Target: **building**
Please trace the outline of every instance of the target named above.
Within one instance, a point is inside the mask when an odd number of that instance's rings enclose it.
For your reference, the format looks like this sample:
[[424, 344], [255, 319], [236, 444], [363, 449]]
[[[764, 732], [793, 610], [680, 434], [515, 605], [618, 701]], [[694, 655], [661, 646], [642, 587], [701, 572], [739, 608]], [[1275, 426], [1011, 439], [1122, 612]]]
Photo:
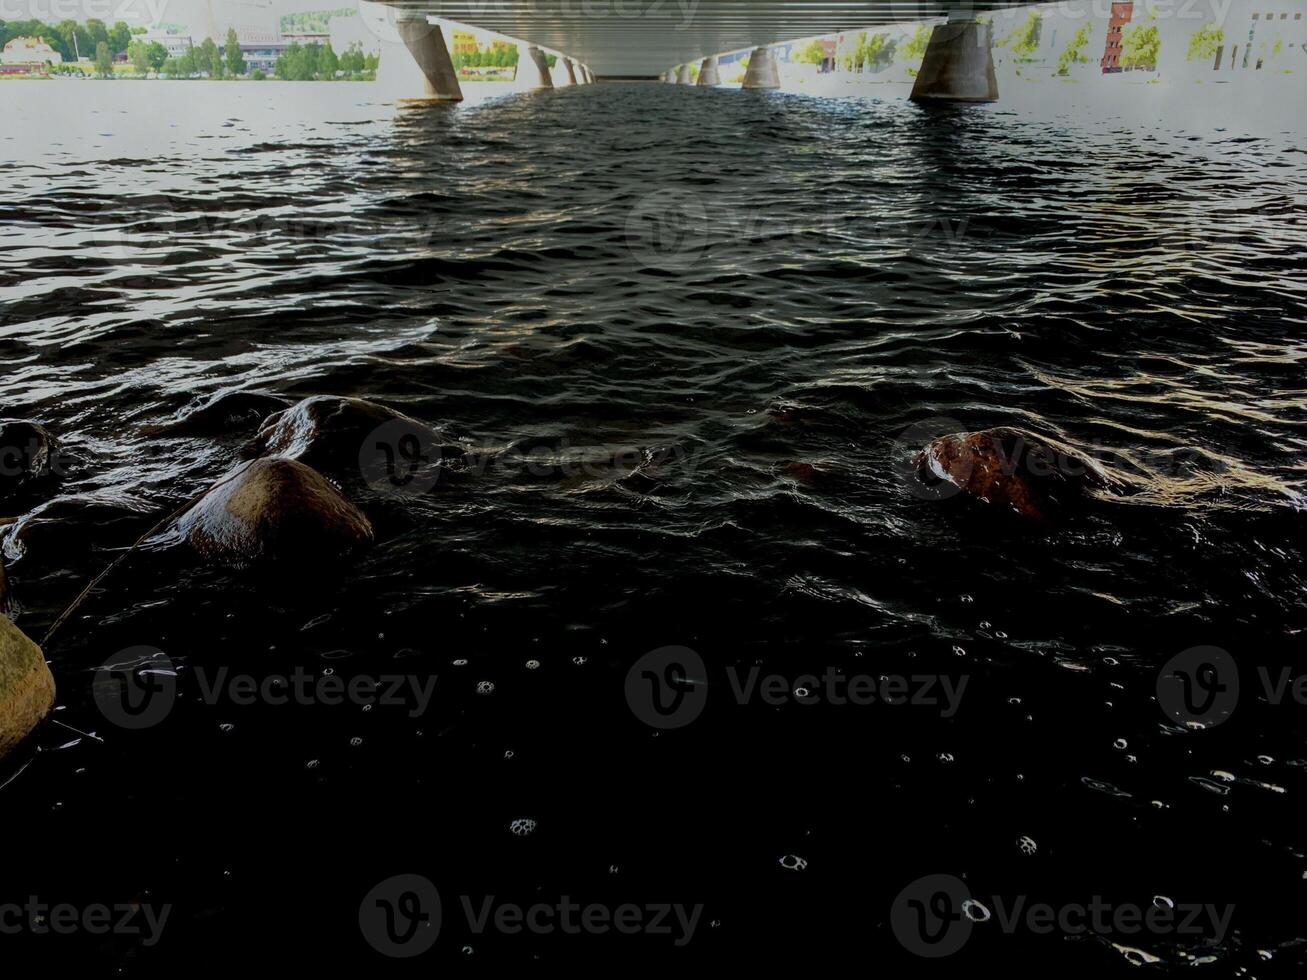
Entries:
[[[331, 34], [327, 32], [289, 32], [281, 35], [281, 40], [287, 43], [296, 42], [303, 46], [307, 46], [311, 44], [318, 44], [325, 47], [331, 43]], [[258, 40], [266, 40], [264, 37]]]
[[1100, 64], [1103, 75], [1122, 71], [1120, 63], [1122, 51], [1123, 28], [1132, 20], [1134, 2], [1112, 2], [1104, 51]]
[[[1263, 12], [1251, 13], [1245, 42], [1241, 47], [1237, 42], [1231, 46], [1225, 66], [1227, 70], [1239, 68], [1261, 70], [1270, 59], [1279, 55], [1286, 46], [1291, 50], [1297, 47], [1307, 53], [1307, 44], [1303, 43], [1301, 27], [1303, 18], [1302, 12]], [[1219, 45], [1216, 52], [1212, 70], [1221, 70], [1225, 46]], [[1284, 30], [1292, 30], [1297, 39], [1285, 44]]]
[[147, 44], [158, 43], [162, 45], [170, 58], [182, 57], [192, 46], [192, 39], [190, 35], [170, 32], [148, 32], [139, 36], [139, 40]]
[[25, 66], [30, 67], [38, 67], [48, 63], [59, 64], [63, 62], [63, 56], [41, 37], [17, 37], [10, 40], [0, 52], [0, 65], [18, 68]]
[[247, 74], [259, 70], [269, 75], [274, 71], [276, 63], [291, 41], [283, 39], [274, 41], [262, 40], [241, 40], [239, 45], [245, 64]]

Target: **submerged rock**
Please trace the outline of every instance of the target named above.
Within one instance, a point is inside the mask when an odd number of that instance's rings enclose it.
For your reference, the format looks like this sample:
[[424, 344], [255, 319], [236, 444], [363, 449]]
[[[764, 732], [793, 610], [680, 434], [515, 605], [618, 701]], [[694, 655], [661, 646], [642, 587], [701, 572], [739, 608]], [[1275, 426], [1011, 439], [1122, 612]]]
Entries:
[[438, 435], [433, 428], [402, 413], [380, 404], [362, 399], [332, 396], [312, 396], [266, 418], [255, 437], [255, 446], [261, 455], [279, 455], [302, 460], [308, 463], [356, 463], [365, 438], [385, 423], [400, 421], [427, 436], [431, 442], [438, 441]]
[[416, 485], [408, 489], [429, 489], [446, 462], [462, 461], [465, 455], [460, 447], [442, 444], [443, 437], [435, 428], [386, 406], [362, 399], [333, 396], [313, 396], [265, 419], [251, 447], [251, 455], [273, 455], [297, 459], [354, 488], [388, 489], [387, 477], [394, 477], [393, 487], [402, 488], [416, 476]]
[[307, 562], [345, 557], [373, 542], [373, 528], [367, 517], [321, 474], [297, 460], [277, 457], [244, 462], [210, 489], [178, 519], [178, 529], [186, 541], [203, 556], [218, 560], [241, 562], [276, 560]]
[[9, 620], [0, 615], [0, 758], [9, 753], [49, 714], [55, 699], [55, 684], [41, 649]]
[[0, 419], [0, 497], [31, 485], [48, 481], [60, 475], [60, 450], [57, 440], [43, 425], [25, 420], [11, 419]]
[[171, 422], [145, 428], [145, 434], [151, 436], [214, 436], [247, 430], [263, 420], [268, 414], [286, 406], [287, 400], [267, 392], [255, 391], [227, 391], [215, 394], [202, 401], [189, 405]]
[[939, 437], [928, 444], [915, 460], [918, 477], [929, 485], [953, 487], [981, 501], [1025, 518], [1044, 520], [1052, 518], [1093, 490], [1120, 493], [1124, 487], [1092, 460], [1064, 444], [1013, 428], [1005, 427]]

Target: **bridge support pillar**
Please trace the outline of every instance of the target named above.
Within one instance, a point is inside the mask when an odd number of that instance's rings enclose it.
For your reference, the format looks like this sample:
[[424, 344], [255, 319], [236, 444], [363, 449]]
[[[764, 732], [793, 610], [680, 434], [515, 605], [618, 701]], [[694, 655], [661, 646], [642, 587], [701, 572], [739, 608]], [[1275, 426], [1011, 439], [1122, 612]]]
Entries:
[[662, 81], [665, 83], [675, 83], [676, 79], [676, 74], [674, 69], [669, 69], [662, 75]]
[[779, 71], [775, 57], [770, 48], [758, 46], [750, 56], [743, 85], [744, 89], [773, 90], [780, 88]]
[[677, 78], [677, 84], [687, 85], [692, 84], [691, 70], [689, 64], [679, 66]]
[[585, 76], [586, 84], [595, 84], [595, 78], [592, 71], [585, 65], [583, 69]]
[[524, 45], [519, 47], [519, 55], [518, 78], [524, 82], [528, 88], [554, 88], [550, 70], [544, 53], [534, 45]]
[[702, 86], [715, 86], [720, 84], [717, 55], [713, 55], [703, 59], [700, 70], [697, 85]]
[[962, 102], [983, 103], [998, 101], [998, 89], [992, 55], [992, 26], [967, 19], [965, 15], [950, 14], [949, 22], [934, 26], [910, 99], [920, 102]]
[[566, 57], [561, 59], [566, 72], [566, 80], [563, 85], [574, 85], [578, 84], [577, 77], [573, 62]]
[[421, 72], [424, 82], [423, 98], [439, 101], [461, 101], [463, 97], [456, 73], [440, 27], [427, 21], [425, 16], [399, 16], [395, 22], [399, 35]]

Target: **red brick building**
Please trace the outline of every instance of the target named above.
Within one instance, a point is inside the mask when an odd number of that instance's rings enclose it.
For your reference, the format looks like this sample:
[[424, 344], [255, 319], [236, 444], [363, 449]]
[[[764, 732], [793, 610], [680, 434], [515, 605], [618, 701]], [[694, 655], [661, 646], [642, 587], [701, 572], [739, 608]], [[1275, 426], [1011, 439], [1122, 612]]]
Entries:
[[1126, 2], [1112, 2], [1103, 58], [1100, 63], [1103, 74], [1121, 71], [1122, 39], [1124, 26], [1131, 22], [1134, 3], [1130, 0]]

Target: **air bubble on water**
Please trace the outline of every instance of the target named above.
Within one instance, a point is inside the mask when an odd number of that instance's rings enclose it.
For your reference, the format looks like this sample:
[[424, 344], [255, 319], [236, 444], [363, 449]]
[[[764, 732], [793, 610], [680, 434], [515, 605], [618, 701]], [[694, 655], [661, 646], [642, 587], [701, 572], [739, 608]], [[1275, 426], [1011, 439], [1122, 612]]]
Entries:
[[480, 681], [476, 687], [476, 693], [480, 695], [487, 695], [492, 694], [495, 690], [495, 684], [490, 681]]
[[809, 697], [810, 693], [809, 689], [802, 687], [796, 687], [793, 693], [795, 697], [800, 699]]
[[910, 756], [905, 753], [901, 755], [901, 760], [905, 763], [910, 763], [911, 761]]
[[807, 860], [796, 855], [791, 854], [783, 856], [779, 860], [779, 864], [783, 869], [791, 871], [801, 871], [806, 869], [808, 865]]
[[373, 706], [371, 703], [363, 705], [361, 710], [365, 712], [371, 711]]
[[584, 666], [588, 662], [588, 658], [584, 656], [578, 656], [571, 659], [573, 664], [577, 666]]
[[1105, 657], [1102, 661], [1105, 665], [1112, 666], [1116, 666], [1120, 663], [1116, 658], [1110, 657]]
[[962, 911], [971, 922], [976, 923], [982, 923], [986, 922], [990, 919], [992, 914], [989, 909], [976, 899], [965, 899], [962, 904]]
[[533, 834], [537, 828], [537, 821], [530, 818], [520, 818], [512, 821], [509, 829], [515, 836], [524, 837]]
[[234, 730], [234, 724], [230, 723], [223, 723], [218, 726], [220, 731], [220, 732], [224, 733], [229, 733]]
[[974, 597], [969, 594], [961, 594], [959, 598], [962, 603], [967, 604], [974, 602]]
[[992, 624], [988, 621], [982, 621], [978, 624], [980, 629], [987, 630], [991, 628]]
[[362, 738], [357, 736], [351, 738], [349, 742], [351, 747], [357, 747], [361, 745], [363, 740]]
[[1158, 909], [1171, 910], [1175, 908], [1175, 904], [1173, 900], [1166, 896], [1160, 895], [1155, 895], [1152, 900], [1153, 906]]
[[1019, 697], [1012, 697], [1007, 700], [1010, 705], [1019, 705], [1022, 703], [1022, 699]]
[[526, 661], [525, 665], [526, 669], [531, 670], [537, 670], [540, 666], [540, 661], [533, 659]]
[[310, 769], [314, 769], [320, 766], [320, 760], [312, 759], [307, 762], [306, 767]]
[[966, 652], [964, 648], [956, 645], [952, 647], [953, 653], [957, 656], [966, 656]]
[[1028, 836], [1023, 836], [1016, 841], [1018, 847], [1022, 853], [1029, 856], [1035, 854], [1037, 850], [1037, 845], [1035, 841]]
[[1233, 774], [1226, 771], [1218, 770], [1213, 770], [1210, 775], [1214, 778], [1219, 779], [1225, 782], [1234, 782], [1236, 778]]
[[470, 945], [466, 945], [462, 947], [461, 951], [464, 955], [469, 956], [474, 953], [474, 949]]
[[999, 630], [995, 632], [995, 636], [1000, 639], [1007, 639], [1008, 635], [1005, 631]]
[[1119, 750], [1123, 750], [1127, 747], [1127, 743], [1126, 739], [1122, 738], [1118, 738], [1113, 742], [1114, 748]]
[[460, 658], [452, 661], [453, 666], [458, 667], [467, 666], [468, 660], [464, 658]]
[[325, 667], [322, 672], [324, 676], [330, 676], [334, 675], [334, 668], [330, 667]]
[[609, 874], [618, 874], [620, 870], [618, 865], [614, 864], [609, 866], [608, 871]]
[[1266, 765], [1270, 765], [1275, 761], [1272, 757], [1268, 755], [1260, 755], [1256, 757], [1260, 764]]
[[951, 763], [956, 760], [952, 753], [942, 752], [937, 754], [938, 761], [946, 764]]

